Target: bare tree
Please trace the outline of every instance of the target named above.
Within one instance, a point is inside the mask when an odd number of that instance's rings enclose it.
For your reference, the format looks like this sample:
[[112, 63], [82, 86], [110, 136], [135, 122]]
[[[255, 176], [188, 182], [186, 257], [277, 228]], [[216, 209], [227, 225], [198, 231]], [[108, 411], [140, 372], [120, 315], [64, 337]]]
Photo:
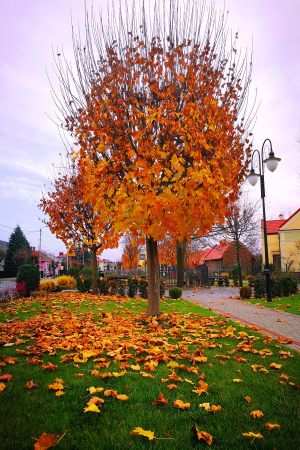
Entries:
[[234, 242], [236, 250], [236, 255], [239, 285], [242, 286], [241, 259], [241, 244], [245, 245], [249, 250], [251, 249], [252, 253], [256, 253], [260, 239], [260, 233], [258, 213], [260, 209], [259, 202], [252, 202], [245, 196], [232, 206], [230, 210], [230, 214], [225, 220], [224, 224], [216, 224], [213, 228], [210, 237], [218, 240], [219, 241], [223, 239], [229, 241]]

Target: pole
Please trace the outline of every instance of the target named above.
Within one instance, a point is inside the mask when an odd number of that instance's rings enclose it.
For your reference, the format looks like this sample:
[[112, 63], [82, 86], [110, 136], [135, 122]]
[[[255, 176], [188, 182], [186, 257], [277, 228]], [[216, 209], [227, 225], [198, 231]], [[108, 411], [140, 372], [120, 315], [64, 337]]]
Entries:
[[265, 210], [265, 191], [264, 176], [262, 173], [260, 177], [261, 190], [261, 194], [263, 210], [263, 221], [264, 241], [265, 259], [264, 272], [266, 279], [266, 287], [267, 301], [272, 303], [271, 284], [270, 272], [269, 259], [268, 249], [267, 232], [266, 215]]

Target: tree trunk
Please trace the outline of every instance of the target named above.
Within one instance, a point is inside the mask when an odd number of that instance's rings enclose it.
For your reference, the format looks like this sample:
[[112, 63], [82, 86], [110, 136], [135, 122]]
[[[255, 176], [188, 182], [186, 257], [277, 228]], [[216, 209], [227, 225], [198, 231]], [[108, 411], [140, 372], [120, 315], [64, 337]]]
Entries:
[[236, 245], [236, 254], [237, 260], [238, 276], [239, 286], [242, 287], [243, 285], [242, 275], [241, 270], [240, 253], [240, 245], [238, 240], [237, 239], [235, 243]]
[[177, 262], [177, 286], [181, 288], [182, 287], [184, 287], [184, 269], [185, 257], [186, 245], [186, 241], [181, 242], [183, 243], [176, 242]]
[[92, 279], [92, 292], [93, 294], [97, 294], [98, 293], [97, 278], [97, 248], [94, 244], [91, 249], [92, 261], [91, 260]]
[[149, 239], [147, 236], [146, 240], [147, 262], [148, 284], [148, 301], [147, 316], [158, 316], [160, 313], [160, 284], [159, 267], [158, 250], [157, 241], [150, 237]]

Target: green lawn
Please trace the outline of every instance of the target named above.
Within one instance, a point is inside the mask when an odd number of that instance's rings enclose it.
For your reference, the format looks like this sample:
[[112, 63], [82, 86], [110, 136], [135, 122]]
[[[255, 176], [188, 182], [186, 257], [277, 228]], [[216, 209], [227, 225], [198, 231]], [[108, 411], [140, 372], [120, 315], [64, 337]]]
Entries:
[[[243, 327], [185, 300], [162, 300], [163, 313], [159, 319], [147, 319], [144, 314], [146, 301], [99, 297], [86, 294], [66, 294], [60, 293], [46, 297], [24, 300], [0, 306], [0, 447], [6, 450], [33, 448], [34, 442], [43, 432], [62, 436], [54, 448], [75, 450], [159, 449], [182, 450], [207, 447], [205, 440], [198, 441], [191, 430], [194, 425], [213, 436], [212, 448], [228, 450], [251, 449], [298, 449], [300, 445], [298, 426], [299, 422], [299, 384], [300, 360], [299, 355], [275, 341], [270, 342], [249, 327]], [[94, 395], [101, 399], [100, 413], [83, 411], [92, 396], [87, 389], [93, 387], [104, 389]], [[130, 434], [137, 426], [156, 434], [153, 440]], [[215, 413], [198, 406], [205, 403], [222, 406], [221, 410]], [[57, 397], [54, 390], [47, 388], [56, 382], [62, 384], [63, 395]], [[173, 404], [177, 399], [190, 404], [188, 410], [177, 409]], [[153, 404], [161, 392], [168, 400], [168, 404]], [[262, 438], [247, 437], [241, 435], [248, 432], [261, 433]], [[266, 423], [280, 424], [280, 429], [266, 430]], [[25, 388], [25, 383], [31, 380], [39, 386], [32, 389]], [[262, 410], [263, 416], [255, 419], [249, 413]], [[118, 399], [115, 392], [128, 396], [127, 400]], [[1, 380], [4, 375], [13, 375], [10, 381]], [[246, 395], [252, 398], [249, 404], [245, 399]], [[172, 384], [177, 387], [173, 390], [167, 388]]]
[[271, 302], [267, 302], [266, 299], [248, 299], [244, 301], [246, 301], [254, 304], [258, 304], [263, 306], [265, 307], [272, 308], [284, 311], [295, 314], [300, 315], [300, 294], [295, 294], [297, 295], [292, 295], [288, 297], [277, 298], [273, 298]]

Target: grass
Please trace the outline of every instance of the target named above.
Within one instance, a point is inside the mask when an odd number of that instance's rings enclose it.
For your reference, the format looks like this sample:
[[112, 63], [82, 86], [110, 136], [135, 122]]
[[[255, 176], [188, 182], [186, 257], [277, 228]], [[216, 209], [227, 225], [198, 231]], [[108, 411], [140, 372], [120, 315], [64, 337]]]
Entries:
[[[147, 319], [144, 314], [146, 304], [145, 300], [111, 299], [83, 294], [59, 294], [19, 301], [0, 306], [0, 375], [12, 374], [12, 380], [4, 383], [6, 387], [0, 394], [0, 447], [6, 450], [33, 448], [34, 440], [44, 432], [64, 436], [56, 445], [57, 449], [87, 450], [100, 449], [192, 449], [206, 446], [205, 441], [197, 442], [191, 430], [193, 425], [213, 435], [212, 448], [225, 450], [254, 449], [295, 449], [300, 447], [297, 419], [299, 397], [296, 383], [300, 367], [299, 355], [274, 341], [270, 342], [249, 327], [243, 327], [185, 300], [166, 300], [162, 302], [162, 316], [158, 319]], [[102, 391], [97, 395], [105, 400], [101, 413], [82, 412], [91, 396], [86, 389], [92, 386], [113, 389], [128, 396], [127, 402], [104, 396]], [[132, 436], [131, 431], [138, 426], [155, 432], [156, 439], [150, 441], [140, 436]], [[47, 387], [58, 378], [63, 379], [64, 395], [58, 397]], [[222, 410], [214, 414], [198, 406], [206, 402], [222, 406]], [[172, 404], [177, 398], [190, 403], [189, 410], [178, 410]], [[199, 395], [193, 392], [200, 380], [208, 383], [208, 391]], [[161, 391], [168, 400], [167, 405], [152, 405]], [[250, 431], [263, 434], [263, 439], [242, 437], [242, 433]], [[269, 431], [264, 428], [267, 422], [280, 424], [281, 429]], [[253, 419], [249, 413], [254, 410], [262, 410], [264, 415], [261, 419]], [[50, 362], [58, 367], [53, 371], [43, 370], [42, 366]], [[29, 390], [23, 386], [32, 379], [39, 387]], [[84, 363], [84, 354], [88, 350], [94, 350]], [[148, 363], [159, 362], [152, 372]], [[172, 383], [178, 387], [171, 391], [166, 387]], [[174, 372], [182, 381], [171, 380]], [[253, 399], [249, 404], [243, 398], [248, 395]], [[196, 361], [199, 356], [207, 357], [207, 361]], [[269, 365], [273, 363], [279, 364], [273, 371]], [[232, 382], [239, 378], [243, 382]], [[246, 362], [239, 362], [241, 356]]]
[[272, 302], [267, 302], [266, 298], [256, 299], [250, 299], [244, 300], [250, 303], [257, 304], [266, 307], [279, 310], [284, 311], [295, 314], [300, 315], [300, 294], [296, 294], [288, 297], [274, 298], [273, 297]]

